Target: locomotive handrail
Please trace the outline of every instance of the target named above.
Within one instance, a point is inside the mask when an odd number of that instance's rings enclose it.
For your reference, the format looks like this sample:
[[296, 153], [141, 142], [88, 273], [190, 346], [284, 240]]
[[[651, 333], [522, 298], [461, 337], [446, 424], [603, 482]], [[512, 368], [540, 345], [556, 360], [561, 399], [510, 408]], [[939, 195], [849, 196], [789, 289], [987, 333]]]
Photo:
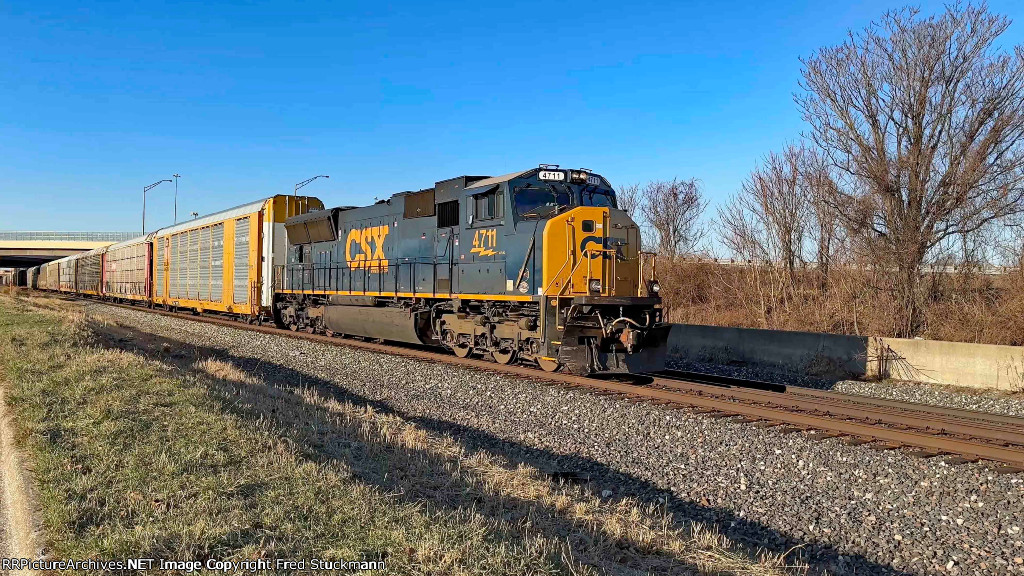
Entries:
[[[587, 248], [583, 250], [583, 255], [588, 262], [587, 273], [587, 288], [589, 292], [589, 283], [592, 278], [591, 274], [593, 266], [591, 265], [593, 260], [588, 254], [592, 252], [599, 253], [610, 253], [614, 252], [617, 253], [617, 249], [595, 248]], [[606, 288], [609, 293], [614, 293], [612, 290], [612, 285]], [[610, 277], [614, 278], [614, 270]], [[606, 260], [602, 257], [601, 259], [602, 263]], [[604, 285], [601, 290], [605, 290]], [[614, 258], [612, 260], [614, 264]]]
[[[409, 292], [415, 296], [421, 293], [437, 294], [438, 266], [445, 266], [449, 267], [449, 279], [455, 276], [453, 270], [458, 266], [458, 262], [439, 262], [436, 257], [417, 257], [363, 261], [364, 265], [357, 267], [348, 264], [333, 262], [324, 264], [312, 263], [293, 263], [282, 265], [275, 265], [275, 271], [279, 269], [283, 272], [279, 275], [275, 273], [275, 286], [303, 293], [321, 289], [326, 290], [341, 289], [346, 284], [343, 279], [347, 279], [348, 291], [369, 294], [384, 294], [384, 284], [388, 277], [393, 284], [393, 293], [400, 293], [401, 277], [408, 270]], [[419, 287], [417, 272], [421, 265], [428, 265], [432, 268], [430, 284], [425, 292]], [[358, 287], [354, 284], [356, 267], [361, 269], [361, 282]], [[375, 287], [370, 282], [371, 276], [376, 276]], [[385, 263], [390, 272], [384, 273]], [[302, 272], [301, 276], [296, 279], [296, 272]], [[333, 280], [338, 279], [337, 286]]]

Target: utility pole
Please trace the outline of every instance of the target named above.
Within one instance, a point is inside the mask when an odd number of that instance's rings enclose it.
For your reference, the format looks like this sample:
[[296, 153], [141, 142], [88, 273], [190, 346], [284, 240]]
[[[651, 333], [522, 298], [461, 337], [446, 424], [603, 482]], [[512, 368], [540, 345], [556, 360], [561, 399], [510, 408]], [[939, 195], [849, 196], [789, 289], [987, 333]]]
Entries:
[[174, 200], [174, 223], [177, 224], [177, 206], [178, 184], [178, 179], [181, 175], [176, 173], [173, 175], [175, 187]]
[[295, 185], [293, 193], [293, 196], [297, 196], [297, 191], [308, 184], [319, 178], [329, 178], [329, 175], [319, 175], [308, 179], [296, 184]]
[[144, 187], [143, 194], [142, 222], [142, 234], [145, 235], [145, 223], [146, 201], [146, 193], [151, 189], [155, 187], [164, 182], [173, 182], [169, 179], [164, 179]]

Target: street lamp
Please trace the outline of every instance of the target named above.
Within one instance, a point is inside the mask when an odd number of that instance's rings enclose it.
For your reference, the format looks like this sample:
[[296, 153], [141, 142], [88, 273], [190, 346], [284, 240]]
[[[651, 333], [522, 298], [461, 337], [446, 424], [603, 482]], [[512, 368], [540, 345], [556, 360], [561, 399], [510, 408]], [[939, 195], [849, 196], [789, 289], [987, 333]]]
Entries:
[[293, 196], [297, 196], [297, 191], [308, 184], [315, 180], [319, 178], [329, 178], [329, 175], [319, 175], [308, 179], [296, 184], [293, 192]]
[[178, 179], [181, 175], [176, 173], [173, 175], [175, 187], [174, 200], [174, 223], [177, 224], [177, 203], [178, 183]]
[[144, 187], [143, 196], [142, 226], [142, 234], [145, 235], [145, 220], [146, 198], [146, 193], [151, 189], [155, 187], [164, 182], [173, 182], [169, 179], [164, 179]]

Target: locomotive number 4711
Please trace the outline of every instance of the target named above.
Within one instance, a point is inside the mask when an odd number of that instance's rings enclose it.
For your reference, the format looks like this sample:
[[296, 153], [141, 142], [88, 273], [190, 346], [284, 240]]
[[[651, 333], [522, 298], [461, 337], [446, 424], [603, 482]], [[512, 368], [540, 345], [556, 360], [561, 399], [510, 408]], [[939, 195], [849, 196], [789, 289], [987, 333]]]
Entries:
[[470, 252], [481, 256], [493, 256], [497, 254], [495, 250], [497, 237], [497, 228], [481, 229], [475, 232], [473, 242], [473, 246]]

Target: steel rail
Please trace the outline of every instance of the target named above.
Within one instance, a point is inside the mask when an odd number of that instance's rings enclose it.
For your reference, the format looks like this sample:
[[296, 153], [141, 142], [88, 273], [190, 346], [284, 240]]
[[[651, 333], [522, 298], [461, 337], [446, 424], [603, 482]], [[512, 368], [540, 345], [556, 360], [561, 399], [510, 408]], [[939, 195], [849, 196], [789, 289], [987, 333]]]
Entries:
[[875, 406], [870, 403], [850, 403], [843, 399], [820, 398], [733, 388], [716, 388], [674, 380], [654, 380], [660, 386], [705, 396], [760, 403], [765, 405], [788, 408], [799, 411], [863, 420], [869, 422], [894, 426], [905, 426], [928, 432], [955, 435], [978, 439], [1009, 443], [1024, 447], [1024, 431], [1018, 428], [1007, 427], [1000, 423], [993, 424], [977, 421], [965, 421], [948, 416], [929, 416], [884, 406]]
[[1024, 430], [1024, 417], [999, 414], [882, 398], [795, 386], [787, 386], [774, 383], [704, 373], [671, 370], [651, 375], [673, 378], [681, 378], [691, 382], [715, 384], [745, 388], [753, 388], [786, 392], [796, 395], [811, 396], [879, 406], [886, 406], [898, 409], [925, 413], [1009, 424], [1019, 430]]
[[168, 311], [112, 302], [63, 293], [69, 299], [109, 305], [176, 318], [339, 346], [344, 346], [440, 363], [463, 366], [474, 369], [588, 390], [601, 394], [644, 400], [671, 407], [685, 407], [759, 420], [885, 443], [887, 447], [913, 447], [922, 449], [935, 456], [946, 454], [957, 455], [974, 460], [986, 460], [1009, 465], [1012, 471], [1024, 470], [1024, 450], [941, 436], [926, 432], [903, 430], [749, 404], [741, 401], [700, 396], [685, 392], [646, 387], [575, 375], [543, 372], [535, 368], [517, 365], [503, 365], [481, 359], [461, 358], [439, 351], [339, 338], [266, 326], [246, 324], [230, 318]]

